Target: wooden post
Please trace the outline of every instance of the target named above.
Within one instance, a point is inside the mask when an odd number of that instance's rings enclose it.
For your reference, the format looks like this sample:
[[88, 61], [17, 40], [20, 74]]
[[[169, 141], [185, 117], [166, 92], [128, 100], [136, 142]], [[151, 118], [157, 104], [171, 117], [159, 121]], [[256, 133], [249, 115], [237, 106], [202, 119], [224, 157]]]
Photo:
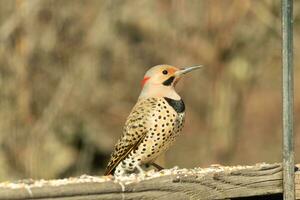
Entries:
[[295, 186], [294, 182], [295, 178], [294, 169], [294, 161], [293, 120], [293, 0], [282, 0], [282, 54], [283, 76], [283, 180], [284, 200], [295, 200]]

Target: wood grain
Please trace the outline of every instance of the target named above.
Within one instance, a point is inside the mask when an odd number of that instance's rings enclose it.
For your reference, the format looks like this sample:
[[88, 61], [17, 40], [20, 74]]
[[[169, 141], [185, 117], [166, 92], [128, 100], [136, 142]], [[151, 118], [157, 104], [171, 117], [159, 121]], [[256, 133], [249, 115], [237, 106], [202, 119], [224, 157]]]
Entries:
[[[0, 200], [42, 199], [45, 200], [49, 199], [62, 200], [91, 200], [140, 199], [146, 200], [151, 199], [170, 199], [174, 200], [181, 199], [203, 199], [207, 200], [239, 198], [256, 199], [282, 199], [282, 166], [279, 164], [257, 164], [259, 165], [244, 167], [214, 167], [206, 169], [182, 170], [164, 170], [161, 172], [152, 173], [152, 177], [141, 178], [140, 176], [133, 176], [126, 179], [116, 180], [112, 177], [101, 177], [93, 179], [76, 178], [63, 180], [56, 180], [55, 183], [45, 181], [40, 184], [35, 184], [35, 180], [29, 183], [20, 182], [15, 184], [5, 183], [0, 184]], [[296, 197], [300, 200], [300, 172], [296, 170], [295, 184], [296, 182]]]

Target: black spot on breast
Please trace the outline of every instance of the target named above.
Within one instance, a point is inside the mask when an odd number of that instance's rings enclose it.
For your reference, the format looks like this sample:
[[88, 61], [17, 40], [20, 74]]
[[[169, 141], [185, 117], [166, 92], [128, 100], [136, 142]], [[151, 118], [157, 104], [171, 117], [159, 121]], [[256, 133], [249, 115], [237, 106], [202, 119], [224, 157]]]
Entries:
[[168, 102], [168, 103], [177, 113], [181, 113], [185, 111], [185, 105], [182, 99], [178, 100], [171, 99], [166, 97], [163, 98]]
[[170, 86], [173, 82], [175, 78], [176, 77], [172, 76], [171, 77], [164, 81], [163, 84], [163, 85], [168, 86]]

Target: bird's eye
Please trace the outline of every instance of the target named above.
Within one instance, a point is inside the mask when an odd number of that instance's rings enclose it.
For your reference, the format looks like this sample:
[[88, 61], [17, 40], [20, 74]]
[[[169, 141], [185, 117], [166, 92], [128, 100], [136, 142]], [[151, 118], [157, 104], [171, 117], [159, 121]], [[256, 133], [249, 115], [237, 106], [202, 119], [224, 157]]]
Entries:
[[163, 70], [162, 72], [164, 75], [168, 74], [168, 71], [167, 70]]

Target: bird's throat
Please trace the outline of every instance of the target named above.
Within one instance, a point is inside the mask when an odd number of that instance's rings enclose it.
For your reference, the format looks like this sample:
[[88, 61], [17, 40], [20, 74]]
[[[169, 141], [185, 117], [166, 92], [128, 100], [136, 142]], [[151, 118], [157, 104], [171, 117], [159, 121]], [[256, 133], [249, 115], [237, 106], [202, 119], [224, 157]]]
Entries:
[[180, 100], [181, 98], [175, 90], [176, 89], [172, 86], [156, 85], [148, 85], [146, 84], [143, 88], [139, 97], [139, 99], [144, 98], [160, 97], [163, 98], [165, 97], [176, 100]]

